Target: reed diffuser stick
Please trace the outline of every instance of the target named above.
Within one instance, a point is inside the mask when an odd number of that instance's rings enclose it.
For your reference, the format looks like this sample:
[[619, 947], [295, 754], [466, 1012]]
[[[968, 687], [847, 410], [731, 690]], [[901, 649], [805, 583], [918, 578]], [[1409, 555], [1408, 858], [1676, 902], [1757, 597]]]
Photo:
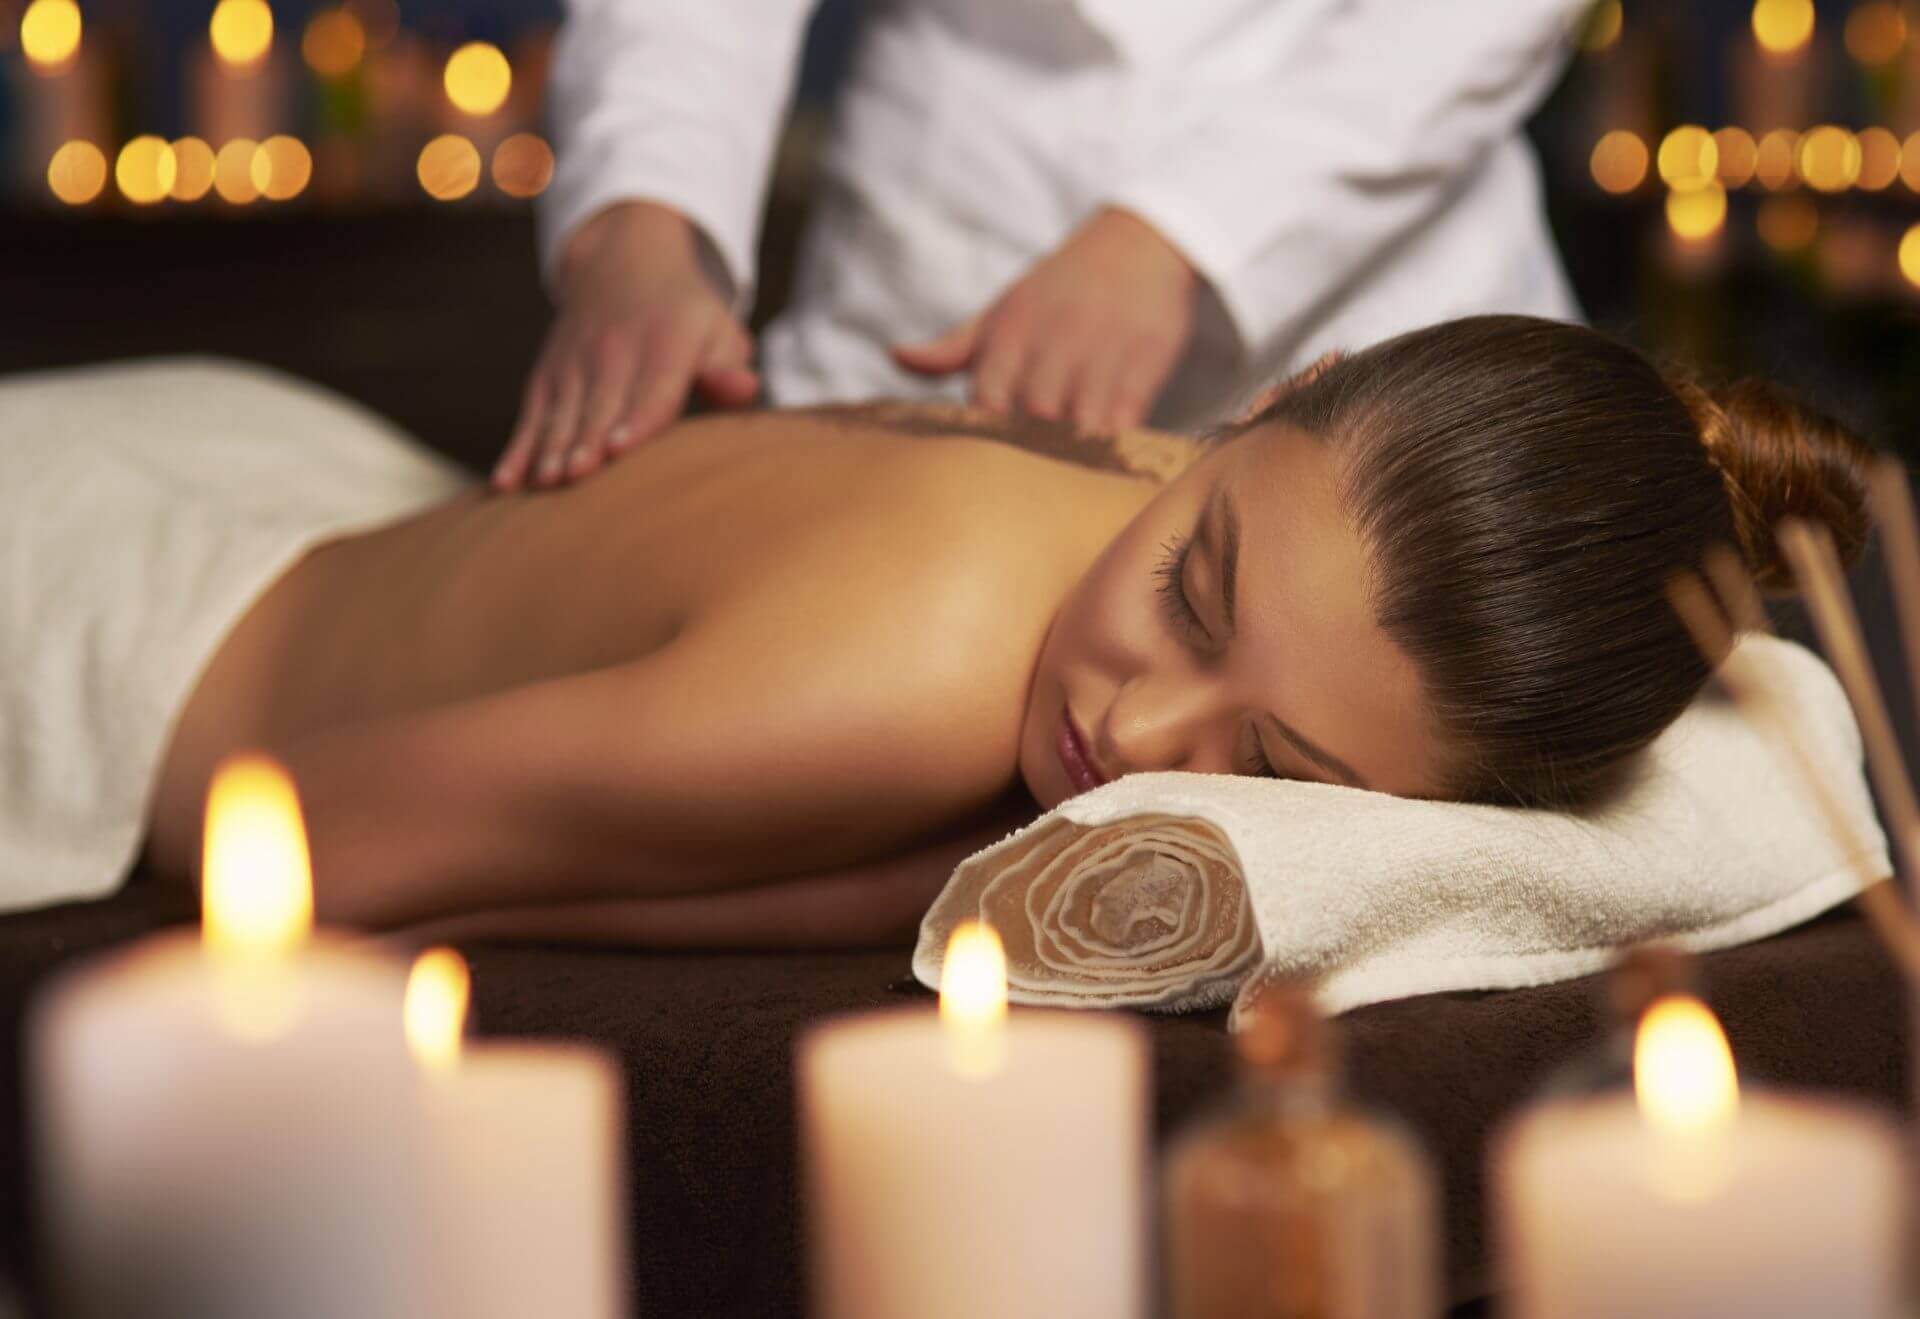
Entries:
[[1890, 576], [1916, 712], [1920, 712], [1920, 537], [1905, 463], [1893, 455], [1884, 455], [1874, 464], [1868, 483], [1868, 506], [1880, 537], [1883, 555]]
[[[1789, 518], [1776, 533], [1800, 591], [1807, 602], [1823, 646], [1852, 704], [1865, 746], [1869, 771], [1888, 821], [1893, 849], [1907, 875], [1920, 875], [1920, 808], [1854, 611], [1831, 535], [1825, 527]], [[1920, 978], [1920, 936], [1910, 909], [1889, 883], [1870, 898], [1863, 891], [1861, 903], [1888, 942], [1889, 950], [1912, 977]]]

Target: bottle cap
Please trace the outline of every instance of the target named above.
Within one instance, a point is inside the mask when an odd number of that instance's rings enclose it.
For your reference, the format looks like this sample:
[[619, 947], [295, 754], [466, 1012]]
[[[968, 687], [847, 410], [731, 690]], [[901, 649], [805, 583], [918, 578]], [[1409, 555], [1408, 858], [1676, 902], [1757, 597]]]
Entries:
[[1317, 1008], [1308, 984], [1278, 976], [1264, 975], [1244, 991], [1235, 1009], [1238, 1023], [1235, 1044], [1242, 1065], [1265, 1074], [1283, 1076], [1323, 1076], [1331, 1074], [1336, 1064], [1336, 1033]]

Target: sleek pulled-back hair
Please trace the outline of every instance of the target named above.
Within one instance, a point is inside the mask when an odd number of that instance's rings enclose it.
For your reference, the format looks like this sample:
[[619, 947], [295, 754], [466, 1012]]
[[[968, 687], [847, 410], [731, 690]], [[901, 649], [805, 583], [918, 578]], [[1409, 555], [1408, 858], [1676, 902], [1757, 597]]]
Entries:
[[1715, 541], [1737, 546], [1764, 587], [1786, 582], [1770, 530], [1785, 516], [1826, 521], [1846, 558], [1856, 557], [1865, 539], [1864, 446], [1836, 423], [1753, 381], [1718, 393], [1667, 378], [1639, 352], [1588, 327], [1519, 316], [1482, 316], [1449, 322], [1396, 337], [1308, 372], [1235, 432], [1281, 423], [1335, 445], [1343, 500], [1371, 555], [1369, 595], [1378, 623], [1419, 669], [1429, 710], [1452, 753], [1442, 796], [1463, 800], [1570, 807], [1594, 795], [1614, 769], [1663, 730], [1698, 693], [1709, 672], [1664, 596], [1672, 573], [1699, 566]]

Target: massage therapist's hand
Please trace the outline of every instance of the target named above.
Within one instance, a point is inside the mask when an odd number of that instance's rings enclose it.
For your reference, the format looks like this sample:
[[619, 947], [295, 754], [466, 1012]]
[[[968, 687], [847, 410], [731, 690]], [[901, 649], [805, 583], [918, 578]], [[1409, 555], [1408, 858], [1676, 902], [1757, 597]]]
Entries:
[[1101, 209], [981, 313], [929, 343], [894, 346], [894, 358], [907, 369], [934, 376], [971, 369], [974, 401], [1002, 413], [1016, 407], [1039, 417], [1071, 421], [1081, 432], [1098, 433], [1144, 423], [1191, 335], [1197, 274], [1183, 256], [1147, 223], [1123, 209]]
[[519, 420], [492, 477], [496, 489], [551, 486], [586, 476], [678, 418], [693, 385], [720, 406], [746, 406], [758, 395], [759, 378], [750, 365], [752, 341], [699, 264], [696, 232], [680, 213], [652, 203], [629, 203], [609, 208], [584, 224], [568, 245], [561, 264], [558, 314], [525, 388]]

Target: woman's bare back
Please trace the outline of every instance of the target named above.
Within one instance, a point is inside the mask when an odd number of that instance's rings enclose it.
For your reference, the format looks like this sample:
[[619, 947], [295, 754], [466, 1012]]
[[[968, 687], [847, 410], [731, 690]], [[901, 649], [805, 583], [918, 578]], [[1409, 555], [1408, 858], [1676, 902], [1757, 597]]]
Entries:
[[429, 723], [451, 710], [501, 708], [513, 692], [553, 692], [562, 717], [525, 718], [510, 735], [530, 777], [570, 756], [571, 711], [601, 700], [585, 721], [629, 743], [618, 791], [661, 800], [647, 814], [685, 835], [663, 853], [685, 862], [723, 836], [733, 856], [772, 849], [796, 872], [892, 848], [990, 802], [1011, 784], [1025, 685], [1057, 600], [1184, 452], [1177, 441], [1135, 443], [1131, 462], [1110, 447], [1055, 442], [1068, 462], [949, 430], [929, 410], [866, 410], [703, 418], [677, 427], [599, 477], [559, 493], [527, 497], [466, 496], [395, 525], [327, 544], [306, 557], [268, 593], [221, 648], [183, 717], [156, 796], [152, 848], [162, 866], [190, 867], [204, 778], [219, 755], [241, 744], [291, 748], [386, 724]]

